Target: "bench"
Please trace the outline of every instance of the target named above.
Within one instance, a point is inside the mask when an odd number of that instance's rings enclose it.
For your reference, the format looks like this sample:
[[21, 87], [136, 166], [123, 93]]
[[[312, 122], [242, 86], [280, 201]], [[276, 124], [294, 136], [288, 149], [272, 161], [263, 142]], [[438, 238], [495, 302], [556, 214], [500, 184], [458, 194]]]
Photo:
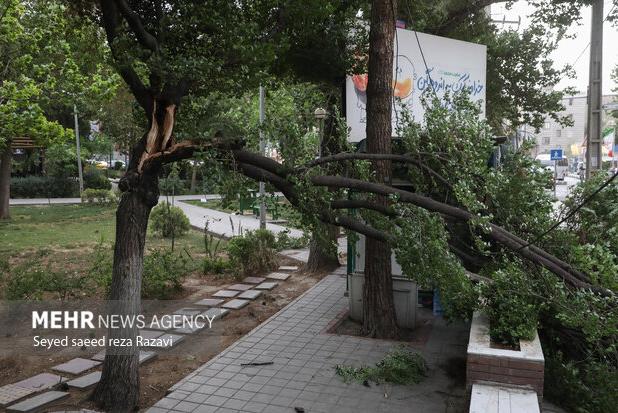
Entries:
[[470, 406], [469, 413], [540, 413], [538, 398], [536, 392], [530, 389], [521, 388], [506, 386], [475, 383], [472, 387]]

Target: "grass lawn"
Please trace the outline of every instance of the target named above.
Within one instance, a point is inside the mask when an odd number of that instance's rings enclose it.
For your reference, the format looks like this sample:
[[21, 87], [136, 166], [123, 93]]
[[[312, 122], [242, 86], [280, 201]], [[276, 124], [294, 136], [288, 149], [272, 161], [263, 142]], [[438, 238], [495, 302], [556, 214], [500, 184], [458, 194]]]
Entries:
[[[45, 249], [75, 249], [94, 245], [102, 240], [106, 243], [114, 242], [115, 228], [115, 206], [87, 205], [45, 205], [43, 206], [19, 206], [11, 207], [11, 220], [5, 221], [0, 221], [0, 254], [7, 255], [12, 255], [30, 250]], [[192, 229], [188, 234], [175, 240], [175, 247], [186, 249], [190, 252], [204, 252], [203, 234]], [[171, 240], [156, 237], [149, 232], [146, 243], [147, 248], [171, 246]]]

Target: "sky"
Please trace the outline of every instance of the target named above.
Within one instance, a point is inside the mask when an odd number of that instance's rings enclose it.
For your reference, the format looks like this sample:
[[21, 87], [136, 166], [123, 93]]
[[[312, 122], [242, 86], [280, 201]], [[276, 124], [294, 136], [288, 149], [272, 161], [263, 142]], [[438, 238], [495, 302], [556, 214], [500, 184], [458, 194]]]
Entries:
[[[564, 79], [556, 86], [559, 90], [569, 86], [577, 88], [581, 95], [585, 95], [588, 83], [589, 61], [589, 48], [586, 48], [590, 40], [591, 16], [591, 7], [585, 7], [582, 13], [582, 19], [579, 25], [573, 25], [569, 30], [568, 34], [574, 34], [575, 38], [562, 40], [552, 55], [556, 67], [562, 67], [567, 64], [577, 63], [573, 66], [576, 72], [576, 79]], [[604, 94], [610, 94], [617, 85], [610, 78], [611, 71], [618, 63], [618, 51], [615, 47], [618, 42], [618, 28], [613, 26], [608, 22], [604, 22], [603, 56], [603, 78], [602, 85]], [[517, 20], [521, 17], [521, 22], [520, 30], [526, 27], [530, 22], [528, 16], [534, 9], [524, 1], [518, 1], [510, 10], [506, 10], [503, 4], [494, 4], [491, 8], [492, 18], [501, 21], [505, 15], [507, 20]], [[604, 16], [612, 9], [612, 0], [604, 0]], [[516, 29], [517, 25], [508, 25], [504, 26]]]

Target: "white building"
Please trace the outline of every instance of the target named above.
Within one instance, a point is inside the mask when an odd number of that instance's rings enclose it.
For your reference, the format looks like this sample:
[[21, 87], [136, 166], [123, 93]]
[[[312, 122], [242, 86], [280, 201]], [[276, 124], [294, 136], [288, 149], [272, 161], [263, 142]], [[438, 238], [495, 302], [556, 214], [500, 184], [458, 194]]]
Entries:
[[[573, 122], [573, 126], [564, 127], [557, 122], [550, 118], [546, 118], [545, 122], [541, 130], [537, 133], [530, 127], [523, 133], [528, 137], [534, 137], [536, 144], [536, 148], [534, 156], [544, 153], [549, 153], [551, 149], [556, 149], [561, 148], [567, 157], [582, 157], [584, 152], [587, 117], [587, 96], [571, 96], [563, 98], [562, 102], [565, 107], [564, 111], [558, 113], [559, 117], [569, 116]], [[602, 115], [602, 130], [613, 125], [614, 119], [605, 112]], [[618, 95], [604, 95], [601, 103], [606, 104], [618, 100]]]

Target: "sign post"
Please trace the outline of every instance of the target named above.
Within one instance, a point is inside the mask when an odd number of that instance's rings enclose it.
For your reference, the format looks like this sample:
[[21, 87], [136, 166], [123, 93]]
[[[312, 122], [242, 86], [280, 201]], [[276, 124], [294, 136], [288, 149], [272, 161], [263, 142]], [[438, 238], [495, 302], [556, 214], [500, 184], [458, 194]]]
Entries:
[[561, 149], [551, 149], [550, 152], [550, 160], [554, 160], [554, 186], [553, 184], [554, 190], [554, 198], [556, 198], [556, 192], [557, 170], [557, 162], [563, 158], [563, 150]]

